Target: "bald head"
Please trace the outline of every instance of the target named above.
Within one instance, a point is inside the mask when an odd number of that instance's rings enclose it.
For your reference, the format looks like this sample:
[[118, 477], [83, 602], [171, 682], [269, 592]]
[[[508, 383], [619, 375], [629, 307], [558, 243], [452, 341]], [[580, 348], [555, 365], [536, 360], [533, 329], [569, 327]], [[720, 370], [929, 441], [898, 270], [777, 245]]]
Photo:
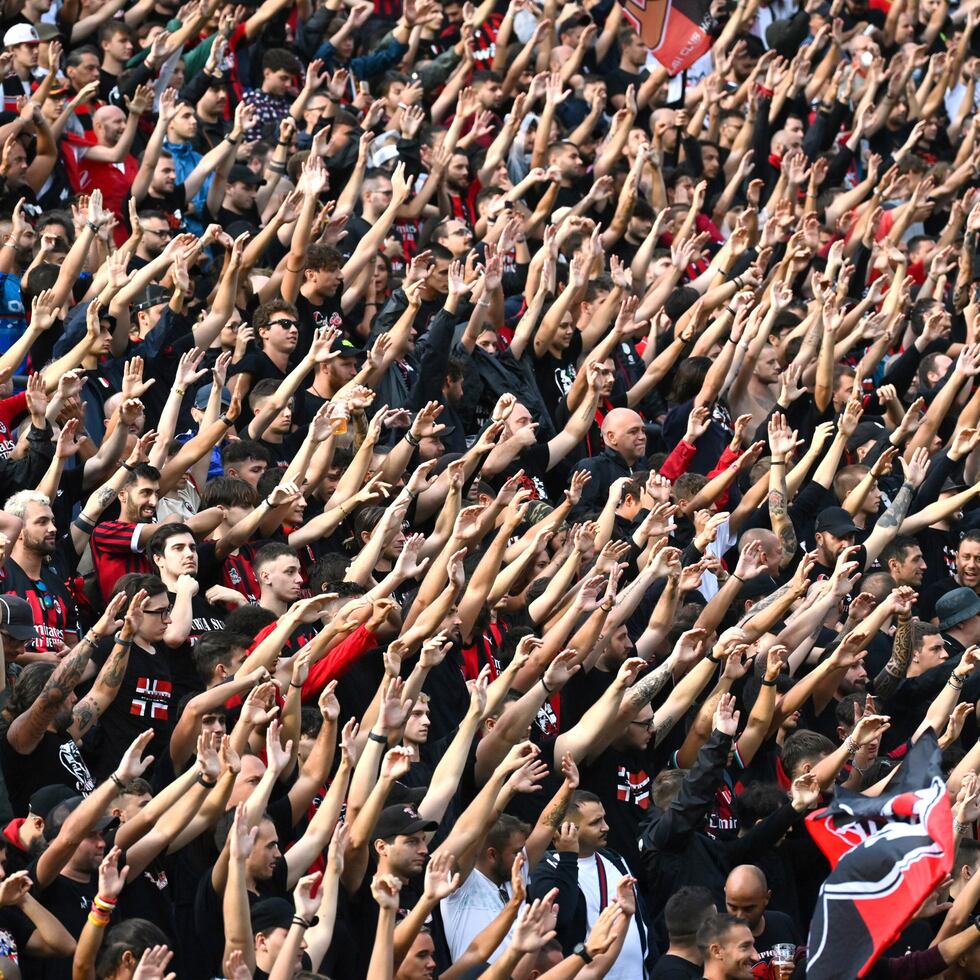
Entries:
[[601, 426], [601, 431], [605, 445], [619, 453], [629, 466], [633, 466], [646, 454], [646, 435], [643, 420], [639, 414], [628, 408], [615, 408], [606, 415]]
[[739, 542], [740, 553], [751, 544], [757, 543], [761, 546], [769, 573], [774, 576], [778, 574], [784, 557], [784, 551], [778, 536], [770, 530], [759, 528], [746, 530]]
[[770, 897], [765, 874], [759, 867], [751, 865], [741, 865], [732, 870], [726, 881], [725, 888], [726, 907], [729, 913], [744, 918], [755, 933], [761, 921]]
[[99, 138], [100, 143], [109, 146], [115, 146], [124, 131], [126, 124], [126, 114], [116, 106], [102, 106], [92, 116], [93, 128]]

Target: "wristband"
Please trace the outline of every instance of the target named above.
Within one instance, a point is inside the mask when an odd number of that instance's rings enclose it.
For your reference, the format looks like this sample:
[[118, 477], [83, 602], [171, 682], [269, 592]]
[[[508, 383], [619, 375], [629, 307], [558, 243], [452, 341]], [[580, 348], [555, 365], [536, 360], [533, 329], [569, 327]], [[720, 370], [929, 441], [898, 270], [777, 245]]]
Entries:
[[207, 780], [203, 774], [197, 774], [196, 782], [207, 789], [211, 789], [215, 787], [217, 783], [217, 780]]
[[771, 687], [775, 687], [777, 684], [777, 679], [769, 680], [764, 679], [761, 683], [762, 686]]
[[368, 739], [383, 745], [388, 745], [388, 740], [386, 736], [380, 735], [372, 731], [368, 734]]
[[732, 573], [732, 578], [736, 579], [744, 584], [746, 580], [744, 578], [740, 576], [736, 573]]
[[237, 146], [241, 140], [242, 136], [237, 138], [233, 137], [229, 133], [224, 139], [228, 142], [234, 146]]
[[126, 786], [119, 778], [114, 772], [110, 775], [110, 778], [115, 785], [121, 790], [125, 790]]
[[99, 226], [90, 220], [86, 222], [86, 226], [96, 234], [99, 232]]
[[546, 692], [546, 693], [550, 695], [554, 693], [554, 689], [549, 689], [543, 677], [539, 679], [539, 682]]
[[134, 467], [130, 465], [126, 462], [123, 462], [119, 465], [125, 470], [130, 473], [134, 473]]
[[303, 684], [299, 684], [292, 682], [291, 681], [288, 687], [301, 689], [303, 686]]
[[222, 413], [219, 417], [219, 421], [220, 421], [227, 427], [232, 427], [234, 424], [233, 420], [229, 418], [226, 413]]
[[963, 686], [963, 678], [958, 678], [955, 674], [951, 674], [946, 683], [955, 690], [962, 690]]
[[84, 635], [83, 640], [93, 646], [97, 645], [99, 641], [100, 637], [94, 634], [95, 633], [91, 630]]
[[302, 917], [296, 914], [292, 919], [292, 924], [301, 926], [305, 929], [310, 929], [310, 923]]
[[93, 898], [93, 905], [100, 910], [111, 915], [115, 909], [117, 904], [117, 898], [106, 898], [97, 895], [97, 896]]
[[290, 140], [285, 141], [279, 140], [277, 142], [277, 146], [287, 146], [291, 145], [292, 141]]
[[845, 740], [843, 744], [848, 757], [855, 755], [858, 747], [855, 742], [853, 735], [849, 735]]
[[715, 656], [711, 653], [706, 655], [706, 659], [713, 663], [718, 664], [722, 662], [721, 658]]
[[182, 398], [186, 395], [186, 388], [179, 386], [174, 386], [173, 391], [177, 394]]
[[90, 533], [95, 530], [96, 524], [80, 514], [73, 522], [80, 530]]
[[131, 647], [133, 643], [132, 639], [123, 639], [119, 634], [115, 634], [114, 639], [114, 644], [122, 646], [126, 648]]
[[969, 828], [967, 824], [962, 823], [954, 817], [953, 820], [953, 831], [955, 836], [965, 836], [968, 832]]
[[410, 446], [417, 447], [420, 445], [420, 440], [415, 437], [410, 430], [405, 434], [405, 439], [409, 444]]
[[88, 918], [88, 922], [96, 928], [103, 929], [107, 927], [111, 921], [111, 917], [103, 913], [94, 910], [89, 912]]

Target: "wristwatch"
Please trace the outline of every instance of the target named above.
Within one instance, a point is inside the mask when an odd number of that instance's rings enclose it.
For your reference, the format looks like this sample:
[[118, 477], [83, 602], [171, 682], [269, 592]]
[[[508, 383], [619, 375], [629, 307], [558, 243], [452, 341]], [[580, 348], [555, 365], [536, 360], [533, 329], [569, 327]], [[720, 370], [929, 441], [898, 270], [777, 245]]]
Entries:
[[584, 943], [580, 942], [573, 948], [573, 954], [581, 957], [587, 965], [593, 963], [593, 958], [589, 953]]

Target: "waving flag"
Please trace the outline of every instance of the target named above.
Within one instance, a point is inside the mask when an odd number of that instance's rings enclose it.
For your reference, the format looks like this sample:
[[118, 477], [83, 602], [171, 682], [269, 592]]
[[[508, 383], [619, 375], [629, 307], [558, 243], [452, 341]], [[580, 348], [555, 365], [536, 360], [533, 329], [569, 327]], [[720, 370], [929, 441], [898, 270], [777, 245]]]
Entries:
[[621, 0], [625, 15], [651, 50], [658, 62], [673, 76], [689, 67], [710, 49], [718, 25], [710, 13], [708, 0]]
[[881, 797], [873, 798], [839, 789], [831, 805], [807, 818], [808, 830], [834, 868], [821, 889], [810, 931], [807, 980], [838, 980], [842, 977], [865, 977], [882, 951], [893, 943], [927, 897], [951, 870], [954, 850], [951, 807], [940, 769], [940, 752], [935, 736], [930, 730], [912, 748], [895, 780]]

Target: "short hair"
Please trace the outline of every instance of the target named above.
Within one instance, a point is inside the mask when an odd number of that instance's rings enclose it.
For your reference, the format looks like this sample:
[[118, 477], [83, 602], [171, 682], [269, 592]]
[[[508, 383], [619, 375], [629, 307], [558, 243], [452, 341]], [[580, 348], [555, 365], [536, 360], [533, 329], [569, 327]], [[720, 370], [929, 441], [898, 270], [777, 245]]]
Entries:
[[913, 549], [921, 547], [917, 539], [910, 535], [898, 535], [882, 549], [880, 556], [881, 563], [885, 568], [891, 560], [902, 562], [906, 560]]
[[591, 803], [603, 805], [602, 799], [594, 793], [584, 790], [575, 790], [572, 795], [568, 805], [568, 810], [571, 815], [573, 811], [576, 815], [581, 813], [581, 808], [583, 804]]
[[502, 813], [486, 836], [485, 847], [492, 847], [499, 852], [505, 847], [514, 833], [522, 834], [526, 837], [531, 831], [530, 825], [510, 814]]
[[295, 75], [303, 74], [303, 66], [295, 54], [284, 48], [271, 48], [264, 53], [261, 68], [272, 72], [285, 71]]
[[913, 649], [918, 651], [927, 637], [931, 636], [942, 635], [939, 627], [929, 623], [914, 619], [911, 623], [911, 629]]
[[250, 406], [255, 412], [260, 401], [274, 396], [278, 390], [282, 387], [282, 382], [272, 378], [266, 378], [254, 385], [249, 393], [248, 400]]
[[104, 42], [109, 40], [117, 34], [124, 34], [131, 40], [135, 40], [134, 34], [131, 28], [123, 20], [110, 19], [101, 25], [98, 32], [98, 41], [100, 45]]
[[866, 697], [864, 693], [859, 693], [855, 692], [846, 696], [839, 701], [835, 710], [835, 716], [838, 725], [849, 730], [855, 725], [854, 714], [855, 705], [860, 707], [864, 705]]
[[149, 540], [147, 550], [151, 558], [164, 556], [167, 542], [172, 538], [179, 535], [189, 535], [193, 538], [193, 532], [186, 524], [180, 523], [163, 524], [155, 531]]
[[196, 642], [191, 651], [195, 669], [200, 679], [206, 684], [211, 680], [218, 665], [229, 668], [232, 651], [236, 649], [248, 650], [254, 639], [243, 633], [236, 633], [226, 629], [205, 632]]
[[152, 785], [146, 780], [138, 777], [122, 785], [115, 794], [115, 798], [126, 795], [131, 796], [153, 795]]
[[225, 626], [227, 631], [241, 634], [250, 637], [249, 644], [250, 646], [257, 635], [268, 626], [276, 622], [278, 617], [270, 611], [259, 605], [250, 603], [239, 607], [230, 613], [225, 619]]
[[786, 793], [777, 783], [764, 783], [755, 781], [749, 784], [734, 800], [734, 810], [740, 828], [746, 830], [770, 816], [784, 805], [787, 799]]
[[705, 920], [697, 931], [696, 942], [702, 956], [707, 957], [710, 946], [716, 943], [722, 942], [732, 929], [742, 926], [748, 928], [748, 922], [744, 919], [727, 913], [723, 913], [710, 917]]
[[201, 502], [202, 509], [206, 509], [217, 506], [232, 507], [255, 507], [258, 501], [258, 497], [255, 487], [246, 481], [236, 477], [220, 476], [212, 479], [206, 484], [203, 490]]
[[859, 485], [866, 475], [870, 474], [870, 467], [863, 464], [851, 464], [840, 469], [834, 477], [833, 485], [834, 491], [839, 500], [843, 501], [853, 489]]
[[675, 498], [680, 499], [690, 499], [697, 495], [707, 484], [707, 479], [703, 474], [687, 472], [680, 475], [674, 483]]
[[21, 490], [6, 500], [3, 509], [8, 514], [21, 520], [25, 519], [27, 505], [33, 503], [45, 507], [50, 507], [51, 503], [49, 496], [34, 490]]
[[281, 298], [275, 298], [259, 306], [253, 315], [252, 324], [257, 334], [260, 329], [266, 328], [277, 313], [285, 313], [299, 320], [299, 314], [295, 305]]
[[343, 256], [339, 251], [331, 246], [319, 243], [313, 243], [307, 246], [305, 261], [305, 266], [307, 270], [328, 271], [334, 271], [343, 267]]
[[786, 772], [791, 775], [796, 772], [797, 767], [804, 762], [809, 761], [814, 762], [832, 753], [837, 748], [826, 736], [814, 731], [803, 729], [795, 732], [787, 738], [783, 746], [781, 757], [783, 766]]
[[980, 544], [980, 530], [974, 529], [976, 530], [970, 530], [963, 534], [957, 546], [957, 552], [960, 546], [965, 543]]
[[487, 82], [493, 82], [502, 83], [503, 79], [500, 73], [486, 69], [476, 70], [472, 73], [470, 84], [474, 86]]
[[319, 733], [321, 729], [323, 720], [321, 713], [318, 708], [311, 705], [301, 706], [300, 729], [300, 736], [316, 737]]
[[955, 876], [964, 866], [968, 866], [975, 871], [980, 865], [980, 842], [968, 837], [962, 837], [958, 840], [955, 854], [953, 868], [951, 873]]
[[667, 901], [664, 911], [664, 916], [670, 942], [680, 944], [689, 944], [693, 942], [701, 926], [708, 917], [716, 914], [715, 898], [709, 890], [702, 886], [686, 886], [681, 888]]
[[258, 550], [253, 561], [253, 566], [256, 572], [263, 566], [276, 561], [283, 557], [287, 557], [296, 558], [296, 553], [295, 549], [286, 544], [276, 542], [272, 542], [264, 545]]
[[140, 480], [154, 481], [157, 482], [161, 479], [161, 472], [155, 467], [147, 463], [137, 463], [136, 465], [127, 470], [120, 489], [124, 489], [135, 484]]
[[93, 55], [101, 60], [101, 53], [92, 43], [75, 48], [67, 55], [65, 63], [67, 68], [76, 68], [80, 66], [84, 55]]
[[654, 779], [651, 792], [653, 802], [659, 809], [664, 810], [673, 802], [680, 790], [682, 784], [687, 775], [687, 769], [674, 769], [672, 770], [661, 770]]
[[136, 962], [140, 960], [144, 952], [154, 946], [167, 945], [170, 941], [165, 933], [155, 924], [145, 919], [134, 918], [122, 921], [111, 927], [106, 934], [103, 944], [96, 957], [95, 972], [96, 977], [107, 977], [112, 975], [120, 968], [124, 954], [129, 952]]
[[256, 440], [244, 439], [232, 440], [221, 449], [221, 464], [225, 468], [236, 463], [241, 463], [251, 459], [262, 461], [271, 466], [272, 460], [271, 455], [268, 449]]
[[128, 573], [119, 578], [116, 582], [111, 596], [106, 598], [110, 599], [122, 592], [126, 597], [128, 604], [138, 592], [145, 591], [150, 597], [168, 593], [166, 585], [156, 574]]

